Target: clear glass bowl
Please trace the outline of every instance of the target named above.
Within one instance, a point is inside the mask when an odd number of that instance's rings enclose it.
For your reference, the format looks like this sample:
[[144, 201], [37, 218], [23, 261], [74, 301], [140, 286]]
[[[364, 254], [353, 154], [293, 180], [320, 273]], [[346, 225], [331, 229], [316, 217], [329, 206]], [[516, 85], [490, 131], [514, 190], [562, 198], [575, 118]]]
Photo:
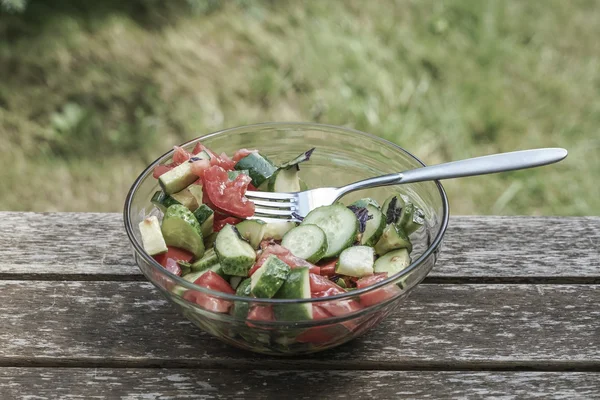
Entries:
[[[167, 271], [143, 250], [138, 224], [149, 214], [158, 212], [150, 202], [151, 196], [158, 188], [157, 180], [152, 177], [154, 166], [167, 162], [173, 156], [170, 150], [147, 167], [135, 181], [126, 199], [124, 211], [125, 227], [133, 248], [135, 261], [143, 273], [169, 301], [175, 304], [182, 314], [200, 328], [231, 345], [261, 353], [275, 355], [307, 354], [338, 346], [364, 333], [375, 326], [398, 307], [407, 296], [425, 277], [436, 263], [448, 221], [449, 213], [447, 198], [443, 188], [439, 182], [426, 182], [373, 189], [352, 193], [341, 199], [347, 204], [362, 197], [372, 197], [381, 202], [392, 193], [405, 193], [425, 211], [426, 224], [411, 236], [413, 248], [411, 265], [402, 272], [372, 286], [340, 295], [324, 298], [297, 300], [266, 299], [260, 300], [226, 294], [199, 287]], [[268, 123], [234, 128], [216, 132], [188, 142], [182, 146], [190, 151], [199, 140], [217, 153], [225, 152], [230, 155], [239, 148], [257, 148], [275, 162], [286, 161], [312, 147], [317, 149], [308, 163], [302, 164], [301, 177], [310, 187], [338, 186], [369, 177], [420, 167], [425, 165], [407, 151], [392, 143], [372, 135], [345, 128], [316, 124], [294, 123]], [[307, 304], [324, 307], [329, 310], [353, 310], [349, 313], [335, 312], [337, 316], [325, 319], [300, 321], [249, 321], [231, 314], [222, 314], [209, 311], [175, 293], [182, 290], [173, 290], [176, 286], [231, 303], [232, 308], [240, 310], [258, 306], [292, 308]], [[355, 310], [356, 302], [381, 295], [392, 296], [381, 302]]]

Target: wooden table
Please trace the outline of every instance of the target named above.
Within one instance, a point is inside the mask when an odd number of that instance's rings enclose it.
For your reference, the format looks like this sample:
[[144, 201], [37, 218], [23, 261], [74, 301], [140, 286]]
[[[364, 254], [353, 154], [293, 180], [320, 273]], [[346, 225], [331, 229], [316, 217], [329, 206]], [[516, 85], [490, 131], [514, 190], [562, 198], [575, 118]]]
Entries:
[[292, 359], [262, 356], [232, 348], [199, 331], [176, 312], [142, 276], [134, 262], [119, 214], [47, 213], [4, 213], [0, 213], [0, 398], [108, 398], [146, 399], [161, 398], [272, 398], [325, 399], [373, 397], [383, 399], [508, 396], [503, 398], [600, 398], [600, 218], [452, 217], [438, 266], [399, 311], [367, 335], [341, 347], [319, 354]]

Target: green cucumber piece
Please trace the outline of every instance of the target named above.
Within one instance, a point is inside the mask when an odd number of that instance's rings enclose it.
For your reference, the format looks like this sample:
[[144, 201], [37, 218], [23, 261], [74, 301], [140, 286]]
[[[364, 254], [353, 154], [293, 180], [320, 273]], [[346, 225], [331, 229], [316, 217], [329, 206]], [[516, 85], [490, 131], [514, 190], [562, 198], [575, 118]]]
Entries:
[[409, 253], [412, 251], [412, 244], [410, 240], [403, 230], [395, 224], [388, 224], [385, 229], [379, 241], [375, 244], [374, 248], [377, 254], [381, 256], [392, 250], [403, 248], [407, 249]]
[[335, 270], [336, 274], [346, 275], [359, 278], [365, 276], [373, 274], [374, 260], [375, 256], [374, 249], [369, 246], [354, 246], [348, 248], [341, 252]]
[[191, 271], [202, 271], [207, 269], [219, 263], [218, 257], [213, 248], [206, 250], [203, 257], [197, 261], [190, 265]]
[[289, 231], [298, 225], [294, 222], [289, 221], [287, 222], [277, 222], [267, 223], [265, 229], [264, 236], [263, 234], [263, 239], [267, 239], [282, 240], [283, 236]]
[[[309, 271], [309, 267], [298, 267], [291, 270], [285, 282], [276, 294], [275, 298], [284, 299], [307, 299], [311, 297]], [[289, 321], [297, 321], [312, 320], [313, 316], [312, 311], [312, 305], [309, 303], [303, 303], [299, 304], [290, 304], [274, 305], [273, 308], [276, 320]]]
[[170, 196], [179, 203], [183, 205], [191, 211], [195, 210], [198, 206], [198, 202], [196, 197], [192, 194], [189, 188], [193, 186], [198, 186], [196, 185], [190, 185], [189, 187], [182, 190], [176, 193], [171, 194]]
[[234, 171], [229, 171], [227, 172], [228, 176], [228, 179], [232, 181], [235, 180], [236, 177], [242, 174], [250, 176], [249, 171], [247, 170], [232, 170]]
[[379, 205], [376, 200], [375, 200], [371, 198], [362, 198], [352, 203], [351, 205], [361, 208], [365, 208], [369, 205], [373, 206], [379, 209]]
[[295, 168], [291, 168], [289, 169], [280, 169], [272, 175], [269, 180], [268, 189], [271, 192], [297, 192], [301, 191], [299, 176], [299, 171]]
[[191, 211], [184, 206], [175, 204], [171, 206], [167, 209], [163, 218], [161, 230], [167, 245], [175, 246], [193, 253], [196, 260], [204, 255], [204, 247], [203, 238], [200, 225]]
[[308, 185], [301, 179], [299, 179], [300, 190], [303, 191], [309, 190]]
[[166, 194], [170, 194], [178, 192], [184, 189], [198, 179], [196, 175], [192, 173], [191, 168], [192, 163], [188, 162], [185, 162], [161, 175], [158, 179], [160, 185], [162, 189]]
[[[236, 318], [245, 320], [248, 314], [250, 302], [246, 301], [235, 301], [234, 304], [232, 314]], [[236, 290], [236, 295], [240, 296], [251, 297], [251, 278], [247, 278], [240, 283]]]
[[210, 154], [205, 150], [202, 150], [202, 151], [195, 155], [191, 158], [192, 161], [203, 160], [210, 160], [211, 158]]
[[202, 233], [204, 237], [207, 237], [213, 233], [214, 212], [211, 208], [204, 204], [202, 204], [194, 211], [194, 215], [201, 226]]
[[424, 214], [422, 210], [411, 203], [407, 203], [404, 207], [401, 214], [399, 219], [398, 224], [404, 231], [408, 235], [412, 234], [420, 228], [424, 223]]
[[411, 259], [408, 250], [403, 248], [404, 249], [393, 250], [378, 258], [374, 265], [374, 273], [382, 273], [386, 272], [390, 276], [394, 275], [400, 272], [408, 267], [411, 263]]
[[159, 209], [164, 213], [168, 207], [174, 204], [181, 204], [176, 200], [169, 195], [166, 194], [162, 191], [156, 191], [152, 197], [151, 202]]
[[326, 252], [328, 247], [326, 235], [323, 230], [316, 225], [301, 225], [287, 232], [283, 237], [281, 245], [291, 251], [292, 254], [313, 263], [318, 262]]
[[183, 276], [190, 273], [191, 271], [191, 264], [188, 262], [182, 260], [178, 260], [177, 263], [179, 266], [181, 270], [181, 276]]
[[375, 206], [371, 204], [367, 204], [365, 207], [372, 218], [367, 220], [365, 230], [361, 236], [360, 243], [364, 245], [370, 246], [374, 246], [382, 235], [386, 225], [386, 221], [382, 212]]
[[258, 188], [261, 184], [267, 180], [275, 173], [277, 169], [271, 161], [257, 152], [253, 152], [238, 161], [234, 167], [235, 170], [247, 170], [252, 180], [253, 185]]
[[154, 255], [166, 253], [168, 249], [162, 234], [160, 224], [156, 216], [149, 216], [139, 223], [139, 227], [142, 239], [144, 249], [149, 255], [154, 256]]
[[270, 255], [264, 262], [262, 266], [255, 271], [251, 277], [251, 293], [258, 298], [270, 298], [274, 296], [284, 283], [290, 273], [290, 267], [274, 255]]
[[203, 186], [200, 184], [192, 184], [187, 188], [191, 195], [196, 199], [196, 203], [199, 205], [203, 204]]
[[402, 210], [405, 205], [405, 201], [401, 195], [393, 195], [388, 198], [384, 203], [381, 210], [386, 220], [386, 224], [397, 223], [400, 217]]
[[215, 242], [215, 251], [224, 270], [228, 275], [240, 276], [247, 277], [250, 268], [255, 262], [256, 254], [252, 246], [240, 237], [236, 229], [231, 224], [227, 224], [218, 232]]
[[328, 248], [322, 258], [326, 258], [336, 256], [341, 253], [344, 249], [350, 246], [354, 243], [358, 231], [359, 223], [354, 213], [344, 205], [340, 203], [337, 203], [332, 205], [319, 207], [310, 212], [303, 221], [301, 225], [307, 225], [312, 224], [316, 225], [324, 231], [327, 238]]
[[234, 290], [237, 288], [244, 278], [239, 276], [231, 276], [229, 280], [230, 285]]
[[247, 240], [254, 249], [258, 249], [260, 243], [263, 239], [267, 224], [265, 222], [258, 220], [245, 220], [237, 224], [236, 223], [236, 228], [242, 237]]
[[205, 248], [213, 248], [218, 232], [214, 232], [212, 233], [204, 239]]

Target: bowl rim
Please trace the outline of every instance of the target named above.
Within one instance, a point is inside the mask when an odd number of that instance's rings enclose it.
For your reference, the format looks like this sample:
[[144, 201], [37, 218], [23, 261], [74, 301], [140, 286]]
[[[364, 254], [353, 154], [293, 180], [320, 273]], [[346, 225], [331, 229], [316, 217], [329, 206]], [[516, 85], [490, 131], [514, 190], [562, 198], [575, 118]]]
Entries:
[[[172, 273], [164, 268], [143, 249], [143, 245], [135, 238], [133, 225], [129, 216], [134, 195], [141, 184], [162, 160], [173, 154], [174, 150], [172, 149], [159, 157], [143, 170], [133, 183], [125, 199], [123, 214], [123, 220], [128, 237], [137, 255], [141, 256], [154, 270], [161, 274], [165, 274], [177, 284], [189, 290], [193, 290], [226, 300], [233, 301], [249, 302], [268, 305], [315, 303], [338, 300], [348, 300], [363, 294], [374, 291], [398, 280], [416, 269], [431, 255], [439, 248], [448, 225], [449, 219], [449, 206], [446, 192], [438, 180], [433, 181], [437, 186], [442, 202], [441, 226], [437, 234], [425, 251], [404, 270], [372, 285], [361, 289], [357, 289], [341, 294], [319, 298], [301, 299], [258, 299], [229, 294], [205, 288], [185, 280], [181, 277]], [[427, 166], [421, 160], [400, 146], [390, 141], [368, 133], [351, 128], [333, 125], [307, 122], [267, 122], [238, 126], [224, 129], [194, 138], [179, 145], [183, 147], [203, 140], [234, 131], [239, 131], [242, 135], [244, 130], [264, 128], [296, 128], [330, 130], [346, 131], [386, 145], [391, 146], [397, 150], [406, 154], [423, 166]], [[150, 278], [151, 283], [155, 284]]]

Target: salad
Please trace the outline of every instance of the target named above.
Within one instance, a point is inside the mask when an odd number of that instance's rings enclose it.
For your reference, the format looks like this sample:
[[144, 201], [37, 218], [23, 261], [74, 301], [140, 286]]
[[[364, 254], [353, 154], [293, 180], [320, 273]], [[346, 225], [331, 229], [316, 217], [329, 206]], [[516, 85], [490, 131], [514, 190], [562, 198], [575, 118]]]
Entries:
[[[176, 145], [171, 163], [157, 166], [152, 174], [162, 188], [152, 196], [151, 202], [161, 213], [147, 217], [139, 224], [144, 250], [167, 270], [196, 285], [224, 293], [260, 299], [302, 299], [327, 297], [367, 287], [401, 271], [410, 265], [412, 246], [409, 236], [424, 224], [424, 213], [403, 194], [391, 195], [381, 206], [372, 198], [363, 198], [349, 205], [339, 203], [314, 209], [299, 223], [287, 221], [273, 223], [251, 218], [255, 211], [254, 204], [245, 197], [246, 190], [289, 192], [304, 190], [308, 187], [299, 177], [300, 165], [310, 160], [314, 148], [281, 165], [276, 165], [257, 150], [240, 149], [231, 157], [223, 153], [218, 155], [199, 142], [190, 153]], [[397, 295], [406, 282], [399, 282], [361, 295], [349, 300], [267, 306], [243, 302], [233, 302], [179, 286], [171, 287], [172, 292], [208, 311], [229, 314], [246, 321], [307, 321], [342, 316], [382, 302]]]

